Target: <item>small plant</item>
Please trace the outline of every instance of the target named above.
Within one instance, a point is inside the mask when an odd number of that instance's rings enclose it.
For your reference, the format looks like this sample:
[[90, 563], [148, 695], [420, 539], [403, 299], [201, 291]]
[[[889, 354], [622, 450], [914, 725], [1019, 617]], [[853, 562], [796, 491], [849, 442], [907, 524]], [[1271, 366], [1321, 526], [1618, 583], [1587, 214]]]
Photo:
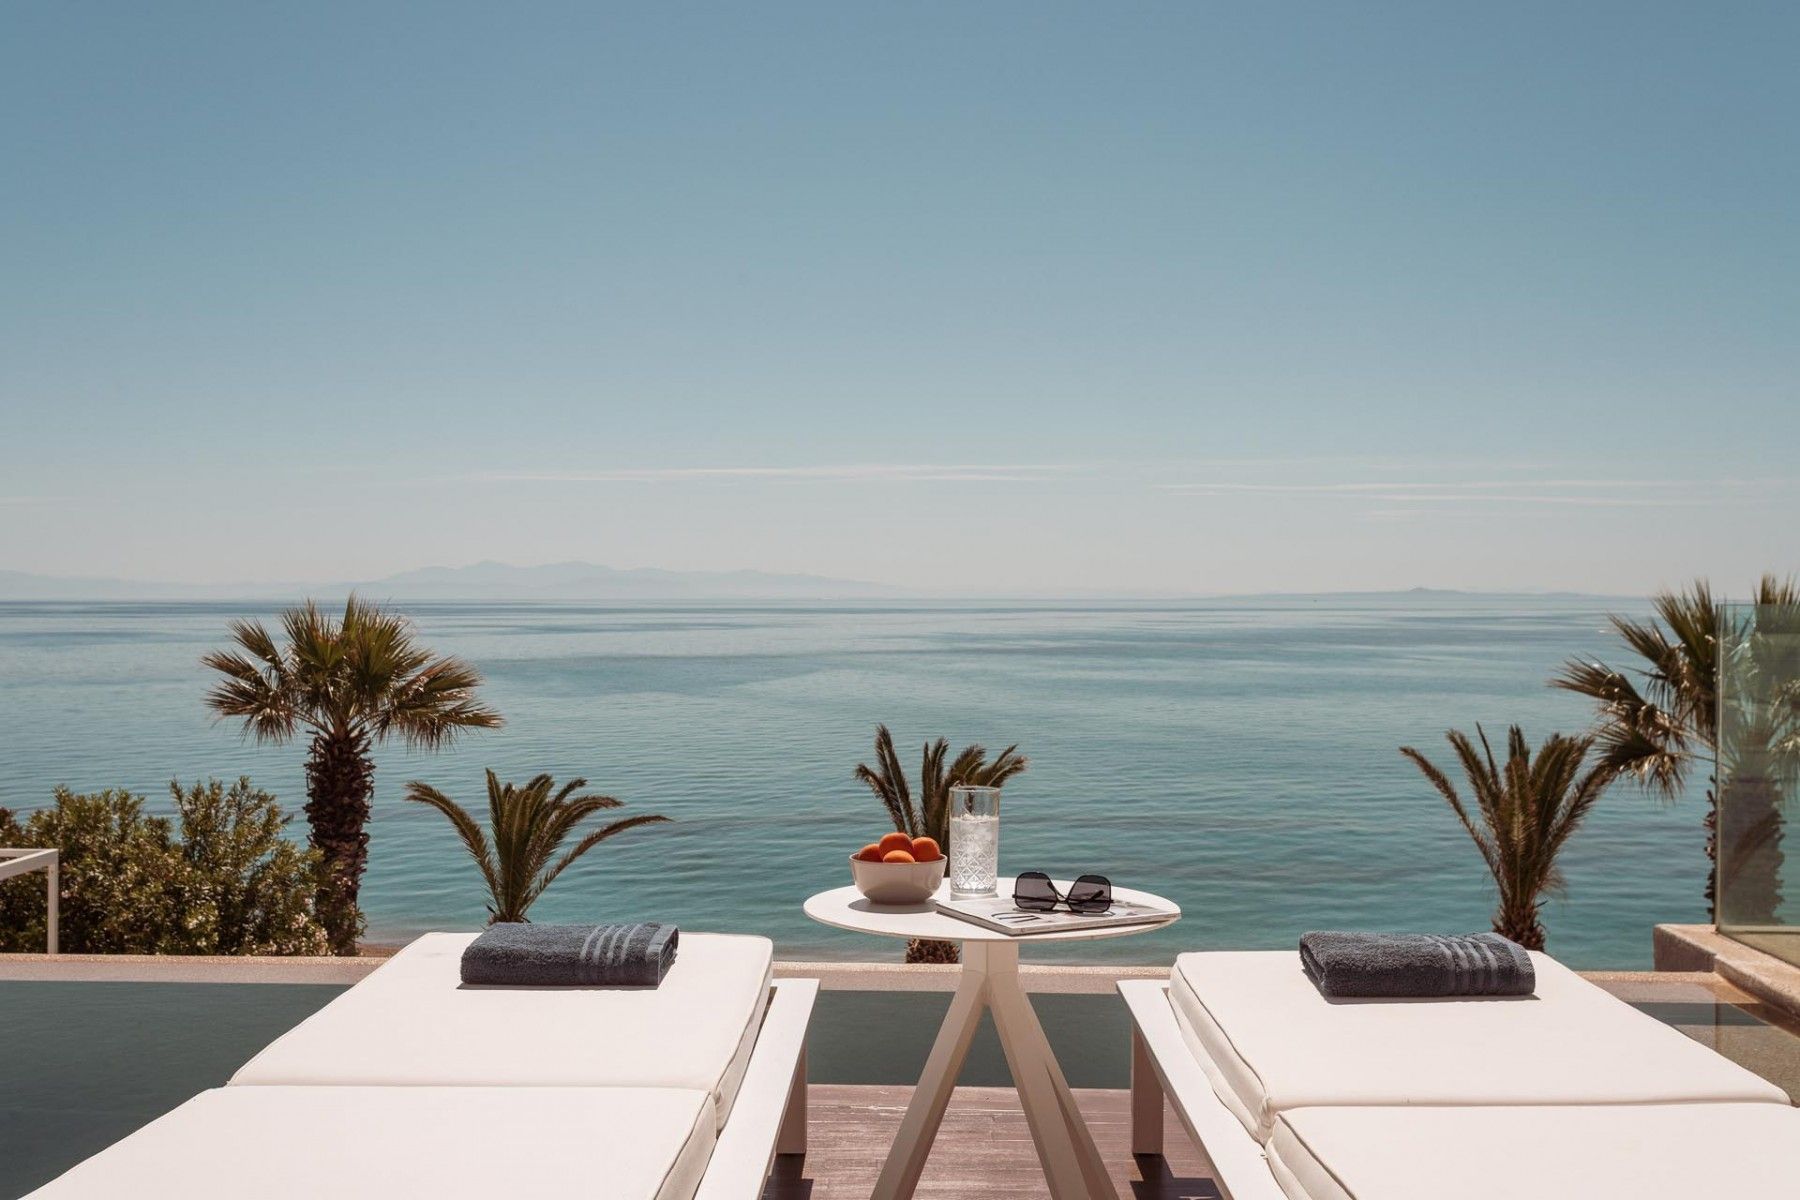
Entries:
[[540, 773], [522, 787], [501, 783], [491, 769], [486, 772], [491, 840], [468, 811], [436, 789], [416, 780], [407, 784], [406, 799], [433, 807], [448, 819], [478, 867], [489, 893], [489, 924], [526, 922], [528, 909], [563, 871], [604, 840], [637, 826], [668, 822], [669, 818], [653, 814], [628, 817], [590, 831], [558, 858], [556, 853], [584, 820], [596, 813], [621, 807], [621, 801], [604, 795], [574, 795], [587, 785], [586, 779], [574, 778], [553, 793], [553, 777]]
[[[1013, 744], [988, 761], [986, 749], [978, 744], [965, 747], [954, 759], [948, 759], [948, 741], [941, 737], [923, 747], [917, 791], [910, 787], [887, 725], [878, 725], [875, 740], [875, 767], [860, 763], [853, 774], [882, 802], [897, 831], [913, 838], [930, 838], [947, 853], [951, 852], [948, 823], [950, 789], [959, 785], [998, 787], [1028, 769], [1029, 761]], [[907, 945], [905, 962], [953, 963], [958, 960], [956, 943], [913, 938]]]
[[1445, 735], [1455, 751], [1474, 796], [1473, 814], [1447, 776], [1414, 747], [1400, 748], [1451, 807], [1475, 843], [1496, 883], [1498, 898], [1492, 929], [1528, 949], [1543, 950], [1546, 936], [1540, 917], [1544, 897], [1562, 892], [1563, 882], [1556, 858], [1615, 775], [1603, 765], [1585, 766], [1594, 739], [1556, 734], [1546, 739], [1534, 756], [1519, 726], [1510, 727], [1506, 765], [1498, 764], [1484, 731], [1477, 725], [1480, 751], [1466, 734], [1454, 729]]
[[[176, 820], [145, 814], [143, 798], [122, 789], [80, 795], [58, 787], [52, 806], [33, 813], [22, 823], [0, 810], [0, 844], [52, 847], [60, 851], [59, 925], [62, 949], [68, 953], [310, 955], [328, 952], [326, 934], [312, 912], [318, 856], [283, 837], [286, 822], [274, 797], [241, 778], [228, 788], [215, 779], [183, 791], [178, 782], [170, 785]], [[46, 917], [43, 887], [37, 879], [15, 879], [0, 885], [0, 951], [41, 948]]]

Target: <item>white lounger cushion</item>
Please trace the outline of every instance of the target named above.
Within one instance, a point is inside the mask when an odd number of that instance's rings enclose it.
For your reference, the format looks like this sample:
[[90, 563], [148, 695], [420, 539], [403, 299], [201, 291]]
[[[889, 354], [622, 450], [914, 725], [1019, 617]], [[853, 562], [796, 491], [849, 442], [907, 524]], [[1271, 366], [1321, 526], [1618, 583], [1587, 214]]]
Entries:
[[1194, 952], [1177, 957], [1169, 993], [1179, 1025], [1221, 1099], [1259, 1143], [1268, 1140], [1276, 1117], [1288, 1110], [1312, 1106], [1593, 1104], [1665, 1102], [1788, 1102], [1782, 1090], [1603, 991], [1552, 959], [1534, 952], [1538, 991], [1534, 997], [1399, 1001], [1327, 1001], [1301, 971], [1297, 952]]
[[538, 1086], [659, 1087], [701, 1091], [714, 1097], [715, 1129], [722, 1127], [743, 1076], [768, 999], [774, 947], [766, 937], [684, 933], [674, 965], [655, 989], [466, 987], [460, 983], [460, 955], [475, 934], [427, 934], [258, 1054], [230, 1079], [233, 1085]]
[[588, 1088], [256, 1087], [209, 1090], [77, 1166], [32, 1195], [39, 1200], [274, 1200], [503, 1200], [508, 1197], [601, 1198], [608, 1200], [691, 1200], [705, 1172], [714, 1141], [710, 1098], [702, 1091]]
[[1271, 1171], [1290, 1200], [1650, 1200], [1654, 1198], [1767, 1198], [1800, 1196], [1800, 1111], [1770, 1103], [1474, 1108], [1304, 1108], [1281, 1115], [1267, 1149]]

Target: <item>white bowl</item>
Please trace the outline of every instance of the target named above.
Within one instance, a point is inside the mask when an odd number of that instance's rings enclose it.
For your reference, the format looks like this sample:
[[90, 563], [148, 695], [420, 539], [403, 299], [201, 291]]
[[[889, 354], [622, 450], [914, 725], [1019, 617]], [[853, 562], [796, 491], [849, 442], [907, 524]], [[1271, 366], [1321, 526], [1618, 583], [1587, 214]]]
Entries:
[[852, 854], [850, 861], [854, 884], [859, 892], [873, 903], [899, 905], [921, 904], [931, 899], [944, 879], [947, 861], [943, 856], [929, 862], [903, 863], [872, 862], [859, 859]]

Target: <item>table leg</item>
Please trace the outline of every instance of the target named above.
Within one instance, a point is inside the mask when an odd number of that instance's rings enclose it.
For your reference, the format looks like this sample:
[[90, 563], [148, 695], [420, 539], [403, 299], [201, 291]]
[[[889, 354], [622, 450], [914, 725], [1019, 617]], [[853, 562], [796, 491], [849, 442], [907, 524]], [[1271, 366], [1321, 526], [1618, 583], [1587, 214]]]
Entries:
[[911, 1200], [987, 1000], [988, 980], [985, 958], [977, 953], [974, 943], [963, 945], [965, 959], [954, 996], [874, 1190], [871, 1200]]
[[989, 984], [988, 997], [999, 1037], [1054, 1200], [1118, 1200], [1090, 1133], [1018, 978], [1018, 950], [1013, 944], [982, 946], [988, 957]]
[[1134, 1155], [1161, 1155], [1164, 1150], [1164, 1092], [1143, 1035], [1134, 1022], [1131, 1035], [1132, 1055], [1130, 1074], [1131, 1150]]

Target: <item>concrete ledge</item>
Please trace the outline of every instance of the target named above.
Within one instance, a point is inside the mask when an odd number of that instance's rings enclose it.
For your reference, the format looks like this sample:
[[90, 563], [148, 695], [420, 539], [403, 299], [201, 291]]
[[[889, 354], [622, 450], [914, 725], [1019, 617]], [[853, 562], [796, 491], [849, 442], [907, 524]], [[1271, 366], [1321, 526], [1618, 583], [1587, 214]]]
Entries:
[[1708, 925], [1658, 925], [1654, 932], [1654, 964], [1659, 971], [1710, 971], [1752, 997], [1800, 1018], [1800, 968], [1732, 939]]
[[[0, 954], [0, 981], [24, 981], [348, 985], [356, 983], [382, 964], [386, 956], [336, 957], [239, 957]], [[909, 965], [891, 962], [778, 961], [773, 965], [776, 978], [818, 978], [824, 990], [856, 992], [949, 992], [955, 989], [960, 968], [953, 965]], [[1028, 993], [1110, 995], [1119, 979], [1166, 979], [1167, 965], [1107, 965], [1085, 966], [1024, 964], [1019, 968]], [[1721, 978], [1710, 971], [1688, 972], [1583, 972], [1586, 977], [1615, 991], [1641, 990], [1664, 991], [1672, 984], [1687, 984], [1719, 994]]]
[[292, 983], [347, 985], [359, 981], [384, 962], [383, 958], [117, 955], [62, 955], [0, 954], [0, 981], [160, 982], [165, 983]]
[[1653, 931], [1653, 964], [1655, 971], [1713, 971], [1717, 953], [1721, 949], [1728, 949], [1732, 944], [1709, 925], [1687, 925], [1665, 924], [1656, 926]]
[[[818, 978], [824, 991], [929, 992], [950, 992], [955, 989], [960, 970], [956, 965], [816, 961], [776, 961], [773, 971], [777, 977]], [[1027, 992], [1042, 994], [1111, 994], [1118, 979], [1167, 978], [1170, 967], [1118, 965], [1086, 966], [1021, 964], [1020, 975]]]
[[[0, 954], [0, 981], [64, 981], [259, 984], [257, 983], [352, 985], [380, 966], [387, 956], [335, 957], [244, 957]], [[773, 968], [777, 978], [817, 978], [827, 991], [953, 992], [960, 968], [953, 965], [907, 965], [898, 963], [778, 961]], [[1050, 994], [1110, 994], [1116, 981], [1125, 978], [1163, 978], [1169, 971], [1165, 966], [1079, 966], [1027, 965], [1020, 967], [1028, 991]]]

